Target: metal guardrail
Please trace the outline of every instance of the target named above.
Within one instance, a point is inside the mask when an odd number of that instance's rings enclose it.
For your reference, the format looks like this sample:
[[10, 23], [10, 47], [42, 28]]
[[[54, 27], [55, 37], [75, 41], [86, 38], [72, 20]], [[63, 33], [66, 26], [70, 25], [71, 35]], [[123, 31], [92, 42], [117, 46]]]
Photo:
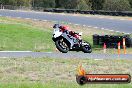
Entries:
[[99, 15], [103, 15], [118, 16], [128, 16], [132, 17], [132, 11], [110, 11], [96, 10], [98, 11], [90, 10], [85, 10], [71, 9], [65, 9], [51, 8], [36, 7], [32, 7], [18, 6], [4, 5], [2, 5], [1, 4], [0, 9], [4, 9], [19, 10], [32, 10], [39, 11], [48, 12], [63, 13], [71, 13], [78, 14], [76, 13], [82, 14], [86, 14]]

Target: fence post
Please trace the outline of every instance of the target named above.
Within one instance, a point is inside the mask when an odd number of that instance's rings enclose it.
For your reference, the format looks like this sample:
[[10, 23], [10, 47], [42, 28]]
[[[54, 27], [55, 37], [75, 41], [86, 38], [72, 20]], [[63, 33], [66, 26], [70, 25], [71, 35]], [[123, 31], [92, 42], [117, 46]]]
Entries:
[[118, 56], [120, 56], [120, 42], [118, 42]]
[[123, 44], [124, 54], [126, 54], [126, 49], [125, 38], [123, 38]]
[[106, 53], [106, 43], [104, 43], [103, 50], [104, 48], [104, 53]]

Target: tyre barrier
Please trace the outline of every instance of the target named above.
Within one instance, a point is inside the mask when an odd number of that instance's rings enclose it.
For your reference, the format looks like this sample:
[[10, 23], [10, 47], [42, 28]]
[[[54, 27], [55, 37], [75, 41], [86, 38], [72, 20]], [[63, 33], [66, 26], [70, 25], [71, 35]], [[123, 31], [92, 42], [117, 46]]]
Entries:
[[62, 13], [75, 13], [86, 14], [99, 15], [104, 15], [117, 16], [130, 16], [131, 18], [132, 14], [132, 11], [111, 11], [97, 10], [85, 10], [71, 9], [60, 9], [56, 8], [53, 8], [49, 9], [43, 9], [44, 12], [49, 12]]
[[123, 47], [123, 38], [125, 38], [126, 42], [125, 40], [126, 46], [127, 47], [129, 48], [132, 47], [132, 38], [128, 35], [119, 36], [113, 35], [99, 35], [95, 34], [94, 36], [93, 34], [93, 45], [99, 45], [103, 46], [105, 42], [106, 46], [107, 44], [107, 48], [118, 48], [118, 44], [120, 41], [121, 45], [120, 43], [121, 47], [122, 49]]

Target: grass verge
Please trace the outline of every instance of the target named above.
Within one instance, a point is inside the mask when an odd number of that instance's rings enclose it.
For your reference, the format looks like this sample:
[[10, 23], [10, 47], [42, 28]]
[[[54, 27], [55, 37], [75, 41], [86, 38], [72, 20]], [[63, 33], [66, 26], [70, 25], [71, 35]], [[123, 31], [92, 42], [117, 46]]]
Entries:
[[89, 84], [82, 86], [81, 86], [76, 83], [75, 76], [77, 73], [77, 69], [79, 65], [79, 64], [83, 64], [83, 68], [90, 74], [128, 74], [132, 75], [132, 60], [124, 60], [119, 59], [115, 60], [111, 59], [103, 60], [85, 59], [79, 59], [73, 58], [69, 59], [53, 58], [5, 58], [7, 59], [0, 58], [0, 88], [54, 88], [52, 87], [57, 88], [130, 88], [132, 87], [131, 83], [129, 84]]
[[[1, 18], [0, 19], [0, 42], [1, 40], [0, 44], [0, 48], [1, 52], [3, 50], [23, 50], [40, 51], [53, 51], [54, 47], [54, 45], [52, 41], [52, 39], [51, 30], [48, 28], [43, 28], [43, 30], [40, 29], [42, 28], [37, 28], [37, 27], [30, 25], [32, 24], [24, 23], [24, 21], [20, 21], [19, 19], [19, 21], [14, 19], [8, 18], [3, 18], [5, 17]], [[26, 19], [25, 21], [26, 22]]]

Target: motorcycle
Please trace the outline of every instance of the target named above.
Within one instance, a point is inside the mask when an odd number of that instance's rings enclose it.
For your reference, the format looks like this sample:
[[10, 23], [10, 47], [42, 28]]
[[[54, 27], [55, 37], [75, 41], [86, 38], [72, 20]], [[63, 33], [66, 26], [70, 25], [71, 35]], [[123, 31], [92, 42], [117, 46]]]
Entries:
[[83, 51], [85, 53], [91, 53], [92, 51], [92, 49], [90, 43], [86, 42], [81, 39], [82, 33], [73, 33], [73, 35], [70, 34], [70, 31], [66, 30], [63, 30], [59, 27], [62, 27], [58, 24], [56, 24], [53, 26], [54, 30], [52, 39], [55, 43], [56, 47], [59, 51], [63, 53], [67, 53], [69, 51]]

